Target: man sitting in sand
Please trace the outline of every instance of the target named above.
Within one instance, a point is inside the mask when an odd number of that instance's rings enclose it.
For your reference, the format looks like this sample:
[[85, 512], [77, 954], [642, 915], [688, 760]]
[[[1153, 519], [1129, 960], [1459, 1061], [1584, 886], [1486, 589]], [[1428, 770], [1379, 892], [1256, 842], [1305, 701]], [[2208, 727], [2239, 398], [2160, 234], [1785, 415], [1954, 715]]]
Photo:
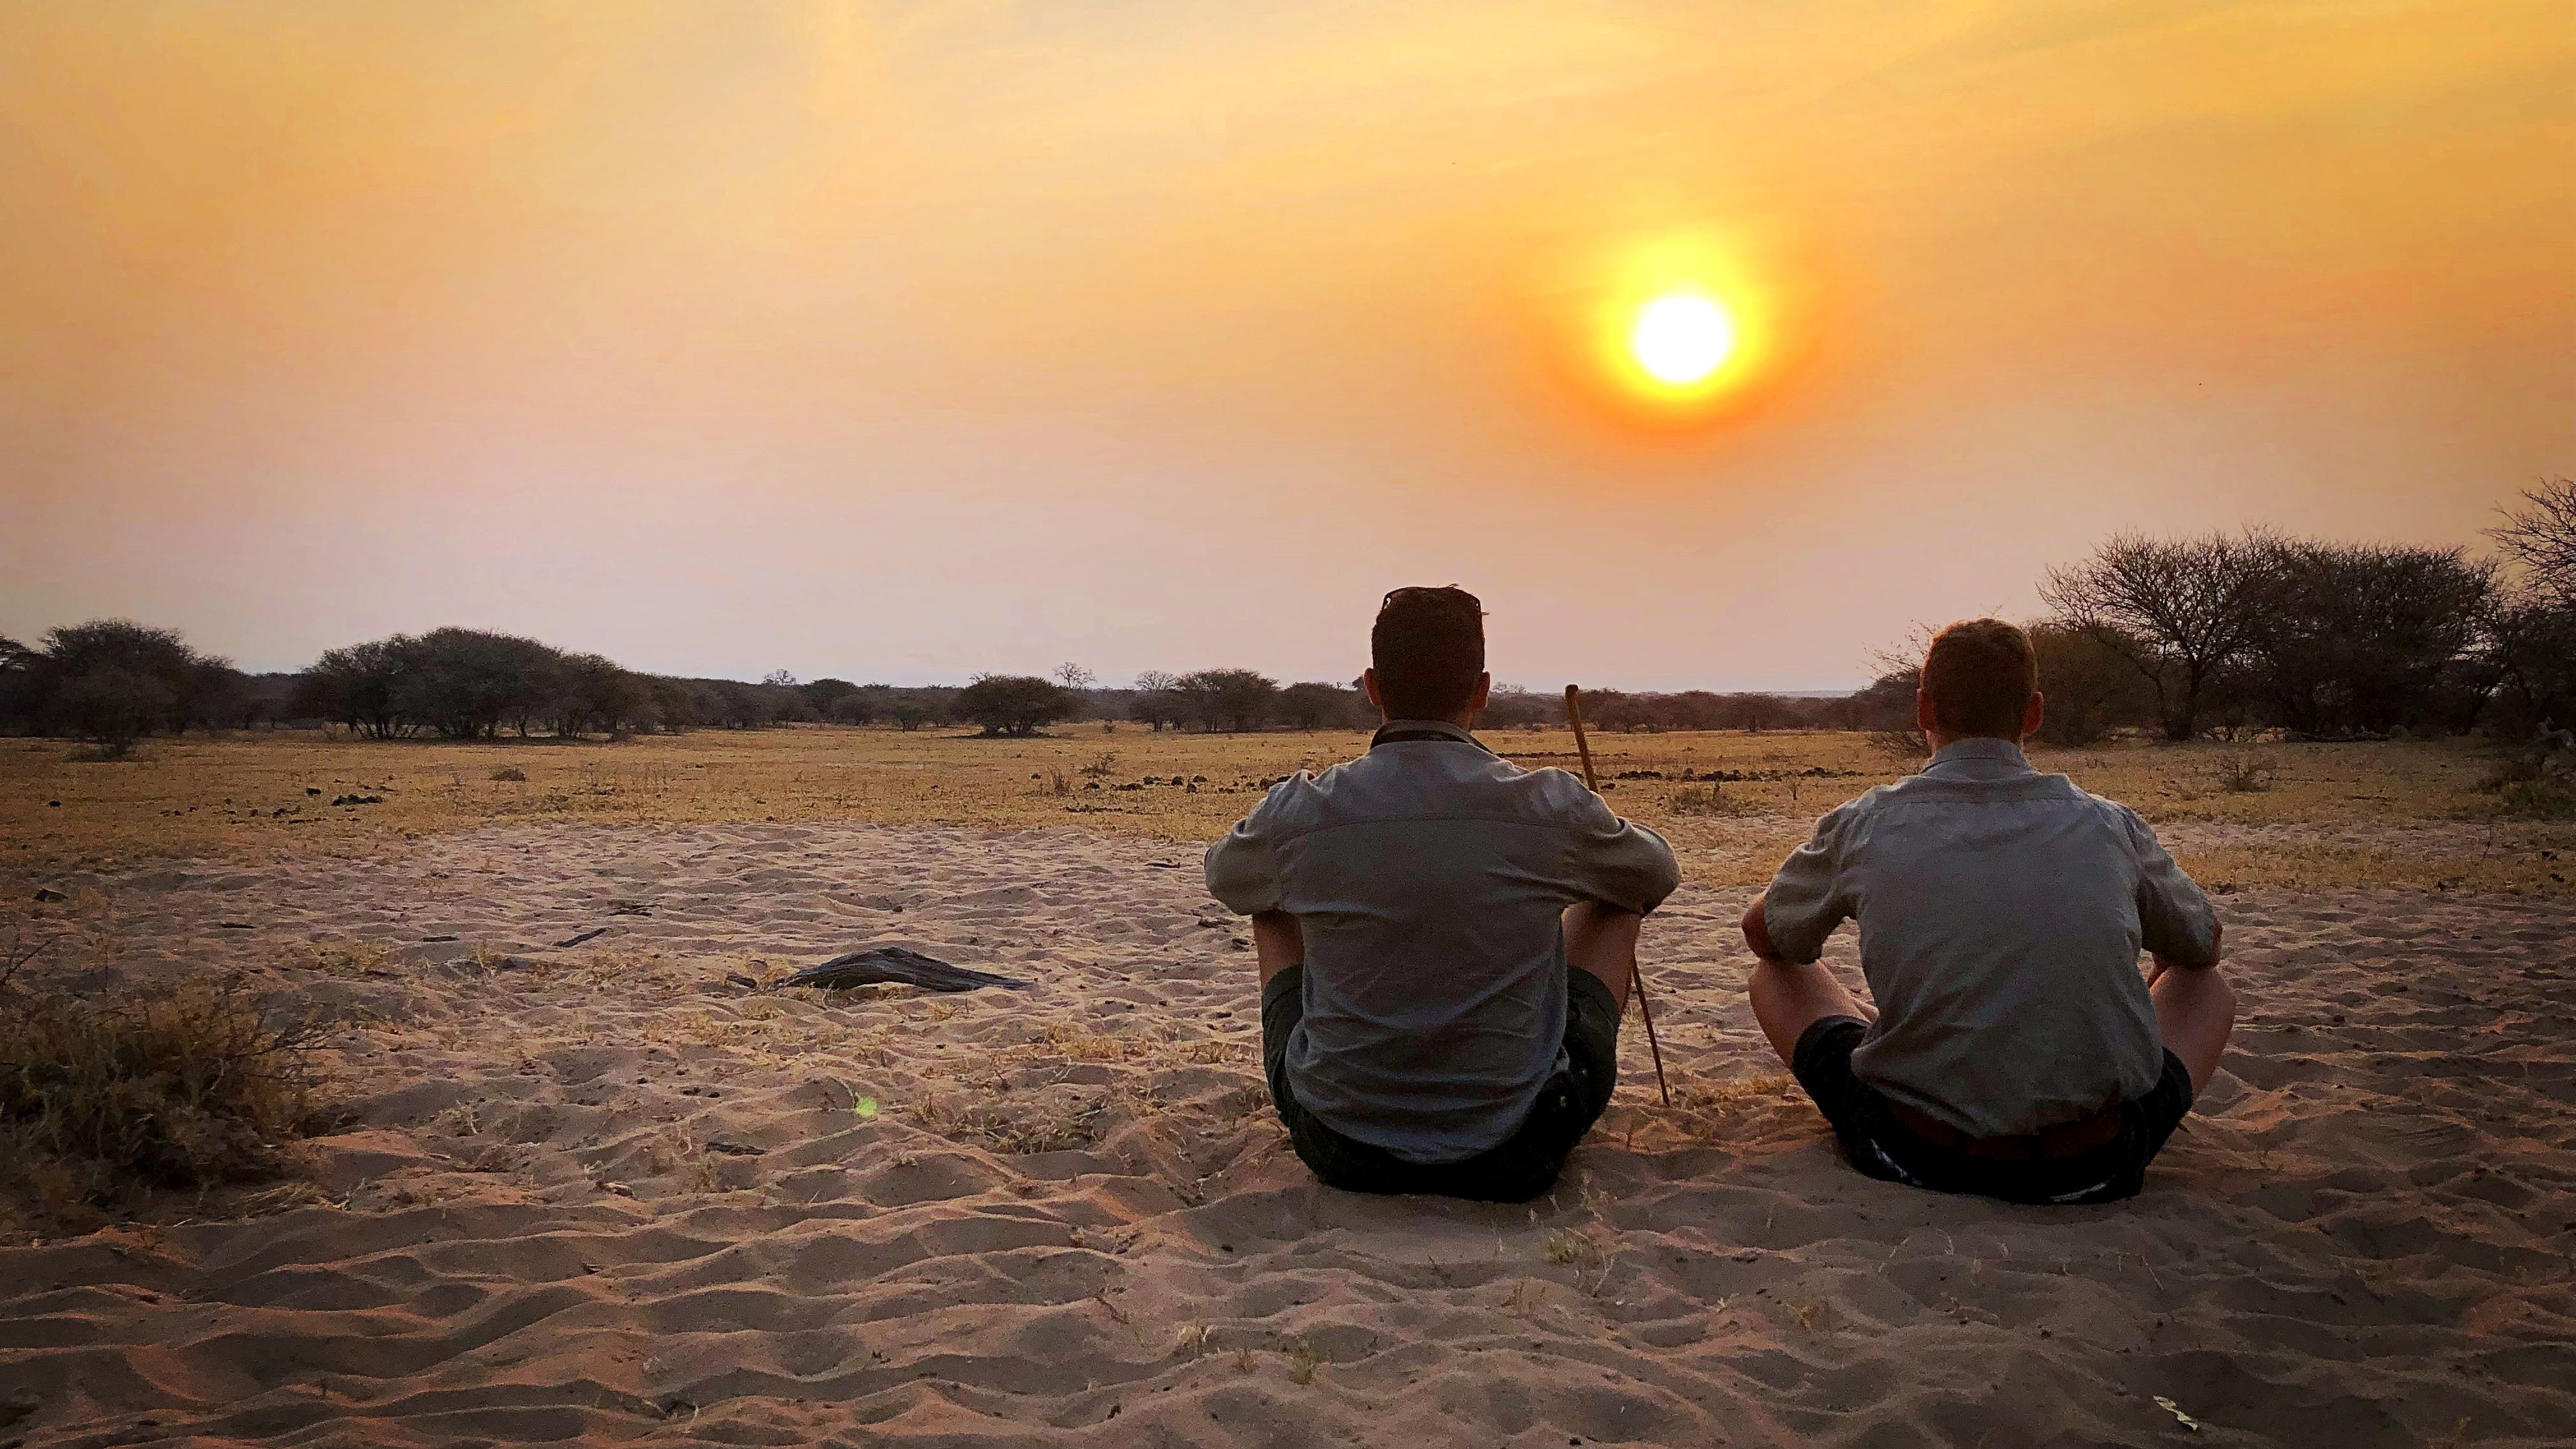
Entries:
[[1613, 1093], [1616, 1041], [1641, 922], [1678, 884], [1677, 862], [1660, 836], [1617, 818], [1600, 798], [1563, 770], [1525, 771], [1494, 756], [1469, 730], [1489, 691], [1481, 603], [1459, 588], [1403, 588], [1387, 595], [1375, 622], [1364, 690], [1386, 719], [1362, 759], [1284, 781], [1205, 856], [1213, 896], [1253, 921], [1261, 986], [1264, 1059], [1272, 1096], [1298, 1155], [1324, 1182], [1347, 1190], [1522, 1201], [1547, 1190]]
[[[1750, 981], [1751, 1004], [1770, 1042], [1834, 1128], [1854, 1166], [1871, 1178], [2030, 1203], [2094, 1203], [2134, 1196], [2146, 1168], [2214, 1074], [2233, 1025], [2234, 997], [2218, 973], [2221, 927], [2208, 901], [2133, 811], [2030, 768], [2019, 746], [2043, 719], [2033, 648], [2021, 629], [1982, 618], [1942, 629], [1924, 660], [1916, 715], [1934, 751], [1922, 774], [1868, 792], [1827, 815], [1743, 916], [1743, 934], [1758, 960]], [[1860, 1007], [1817, 961], [1830, 934], [1846, 916], [1858, 920], [1862, 969], [1878, 1010]], [[2140, 946], [2153, 956], [2153, 972], [2141, 979]]]

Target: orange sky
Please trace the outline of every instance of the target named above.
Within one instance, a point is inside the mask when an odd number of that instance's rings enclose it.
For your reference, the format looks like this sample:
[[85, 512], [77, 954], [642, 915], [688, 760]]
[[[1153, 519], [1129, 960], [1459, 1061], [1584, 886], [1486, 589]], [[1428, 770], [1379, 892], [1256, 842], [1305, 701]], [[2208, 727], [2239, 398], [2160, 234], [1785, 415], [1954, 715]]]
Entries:
[[[1314, 5], [136, 3], [0, 0], [0, 633], [113, 612], [171, 624], [251, 667], [297, 667], [326, 645], [453, 622], [521, 631], [654, 670], [920, 680], [1083, 661], [1105, 676], [1243, 662], [1287, 678], [1354, 674], [1376, 596], [1395, 582], [1462, 582], [1489, 601], [1497, 675], [1532, 684], [1834, 686], [1920, 621], [2033, 609], [2036, 574], [2111, 530], [2272, 524], [2333, 535], [2469, 542], [2518, 487], [2576, 468], [2576, 11], [2532, 4], [1529, 3]], [[1759, 376], [1704, 415], [1648, 419], [1603, 385], [1587, 328], [1606, 281], [1675, 255], [1710, 259], [1767, 329]]]

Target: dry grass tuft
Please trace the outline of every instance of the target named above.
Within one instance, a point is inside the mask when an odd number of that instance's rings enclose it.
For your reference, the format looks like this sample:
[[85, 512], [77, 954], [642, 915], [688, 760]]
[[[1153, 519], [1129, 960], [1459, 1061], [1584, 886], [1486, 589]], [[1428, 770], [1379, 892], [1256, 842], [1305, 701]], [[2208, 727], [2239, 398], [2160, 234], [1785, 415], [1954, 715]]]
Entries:
[[288, 943], [277, 950], [277, 964], [285, 969], [343, 978], [391, 974], [393, 969], [390, 950], [384, 942], [359, 939]]
[[921, 1126], [949, 1140], [1012, 1156], [1089, 1147], [1101, 1137], [1110, 1103], [1104, 1095], [1082, 1095], [1053, 1091], [1036, 1100], [1015, 1099], [1007, 1103], [977, 1102], [961, 1105], [954, 1096], [937, 1096], [919, 1105], [912, 1113]]
[[1722, 783], [1713, 782], [1705, 785], [1683, 787], [1672, 792], [1665, 802], [1667, 811], [1674, 816], [1685, 817], [1693, 816], [1734, 818], [1760, 813], [1760, 807], [1742, 794], [1727, 794]]
[[1589, 1236], [1575, 1229], [1561, 1228], [1551, 1232], [1545, 1240], [1544, 1251], [1549, 1263], [1561, 1266], [1576, 1263], [1597, 1255], [1598, 1245]]
[[1738, 1075], [1707, 1084], [1687, 1083], [1680, 1088], [1678, 1103], [1687, 1110], [1705, 1112], [1725, 1112], [1759, 1101], [1781, 1101], [1793, 1094], [1794, 1078], [1784, 1073]]
[[2478, 783], [2481, 790], [2496, 796], [2498, 812], [2511, 817], [2538, 820], [2565, 820], [2576, 817], [2576, 777], [2542, 750], [2521, 749], [2500, 756], [2488, 774]]
[[1069, 1061], [1108, 1063], [1122, 1061], [1128, 1054], [1128, 1043], [1118, 1037], [1088, 1032], [1073, 1024], [1059, 1022], [1048, 1025], [1044, 1032], [1044, 1041], [1056, 1054]]
[[2231, 753], [2220, 757], [2213, 775], [2219, 788], [2229, 793], [2242, 794], [2264, 793], [2271, 790], [2279, 775], [2278, 766], [2252, 753]]
[[0, 1001], [0, 1170], [60, 1219], [88, 1210], [130, 1205], [155, 1190], [200, 1188], [277, 1176], [284, 1164], [277, 1148], [315, 1123], [313, 1049], [319, 1032], [310, 1021], [272, 1023], [236, 981], [198, 982], [128, 1000], [94, 1000], [64, 992], [7, 988]]

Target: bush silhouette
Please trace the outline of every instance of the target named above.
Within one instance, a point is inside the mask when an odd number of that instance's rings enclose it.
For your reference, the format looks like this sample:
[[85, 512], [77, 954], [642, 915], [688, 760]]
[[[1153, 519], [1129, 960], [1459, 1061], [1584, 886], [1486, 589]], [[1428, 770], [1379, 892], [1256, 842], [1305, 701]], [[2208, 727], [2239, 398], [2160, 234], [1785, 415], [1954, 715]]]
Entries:
[[956, 697], [956, 713], [981, 726], [986, 736], [1026, 737], [1046, 724], [1072, 717], [1079, 710], [1079, 699], [1055, 681], [1033, 676], [987, 675], [977, 677]]
[[96, 743], [102, 755], [113, 759], [128, 754], [137, 740], [167, 718], [177, 702], [174, 692], [155, 679], [108, 664], [73, 679], [56, 690], [52, 707], [58, 719], [76, 734]]

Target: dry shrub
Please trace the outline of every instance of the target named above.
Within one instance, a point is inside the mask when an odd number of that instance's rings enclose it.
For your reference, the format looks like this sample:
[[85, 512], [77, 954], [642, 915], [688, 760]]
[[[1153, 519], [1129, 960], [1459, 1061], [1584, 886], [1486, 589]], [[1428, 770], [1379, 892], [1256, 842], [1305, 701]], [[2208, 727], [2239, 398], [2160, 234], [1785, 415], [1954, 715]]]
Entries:
[[488, 778], [495, 782], [525, 783], [528, 778], [524, 770], [516, 766], [502, 766], [491, 771]]
[[2231, 793], [2260, 793], [2269, 791], [2277, 780], [2278, 770], [2274, 764], [2250, 753], [2235, 753], [2220, 758], [2215, 774], [2216, 782], [2221, 789]]
[[2565, 820], [2576, 816], [2576, 787], [2564, 775], [2526, 780], [2507, 780], [2498, 787], [2499, 809], [2507, 815], [2536, 820]]
[[393, 968], [393, 958], [386, 944], [376, 940], [350, 939], [290, 943], [280, 948], [275, 959], [284, 968], [344, 978], [389, 973]]
[[1677, 789], [1667, 798], [1666, 807], [1671, 814], [1678, 816], [1738, 817], [1757, 813], [1757, 804], [1744, 796], [1726, 794], [1722, 783], [1711, 783], [1703, 786], [1690, 786]]
[[2499, 812], [2509, 816], [2542, 820], [2563, 820], [2576, 816], [2576, 779], [2544, 749], [2523, 749], [2502, 756], [2480, 784], [2482, 790], [2497, 795]]
[[1928, 737], [1920, 728], [1893, 728], [1866, 731], [1866, 738], [1870, 748], [1882, 754], [1902, 760], [1918, 760], [1928, 758], [1931, 753]]
[[282, 1166], [277, 1145], [314, 1122], [312, 1049], [318, 1032], [309, 1021], [273, 1025], [237, 982], [196, 982], [120, 1000], [99, 1001], [60, 991], [7, 990], [0, 998], [0, 1164], [57, 1213], [120, 1205], [157, 1189], [192, 1189], [274, 1176]]

